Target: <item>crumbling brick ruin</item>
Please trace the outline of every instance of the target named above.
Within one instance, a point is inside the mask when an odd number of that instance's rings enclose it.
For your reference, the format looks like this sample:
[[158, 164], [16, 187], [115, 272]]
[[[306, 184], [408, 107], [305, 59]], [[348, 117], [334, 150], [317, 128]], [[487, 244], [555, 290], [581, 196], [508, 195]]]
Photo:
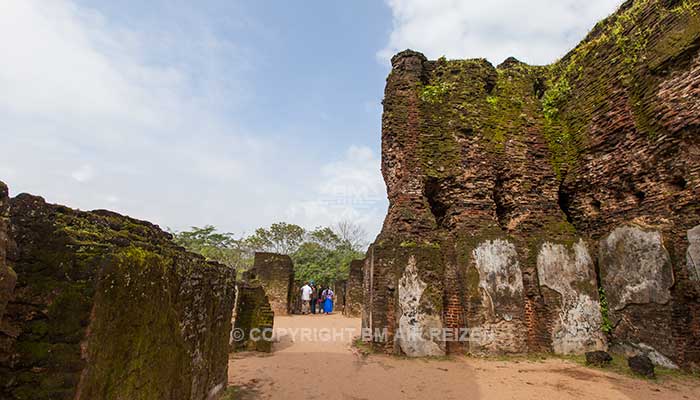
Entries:
[[273, 253], [256, 252], [254, 256], [254, 265], [251, 270], [253, 278], [260, 281], [268, 297], [273, 310], [276, 316], [283, 316], [291, 313], [292, 301], [294, 282], [294, 270], [292, 261], [290, 256]]
[[[596, 25], [585, 40], [558, 62], [548, 66], [530, 66], [511, 58], [495, 68], [484, 59], [428, 61], [422, 54], [408, 50], [395, 55], [385, 91], [382, 138], [382, 170], [391, 204], [384, 225], [365, 261], [363, 326], [388, 331], [388, 341], [375, 340], [373, 347], [414, 356], [461, 352], [494, 354], [551, 351], [564, 354], [614, 347], [623, 351], [648, 353], [658, 364], [700, 367], [700, 176], [700, 2], [639, 0], [626, 2], [615, 14]], [[468, 342], [445, 341], [428, 333], [433, 328], [469, 328]], [[601, 313], [599, 289], [608, 301], [607, 316]]]
[[[18, 279], [4, 311], [0, 328], [0, 399], [184, 399], [203, 400], [226, 386], [228, 362], [227, 350], [233, 306], [235, 272], [226, 266], [210, 262], [175, 245], [170, 236], [154, 225], [106, 211], [83, 212], [45, 203], [42, 198], [24, 194], [12, 199], [9, 204], [10, 235], [16, 244], [9, 259]], [[7, 243], [7, 198], [5, 185], [0, 185], [0, 244], [2, 261]], [[2, 284], [2, 294], [5, 299], [8, 285]], [[0, 263], [4, 277], [7, 265]]]
[[[14, 271], [10, 266], [7, 259], [8, 252], [12, 249], [13, 243], [10, 238], [9, 233], [10, 224], [9, 219], [9, 201], [8, 188], [4, 183], [0, 182], [0, 321], [1, 321], [8, 301], [9, 301], [14, 290], [16, 279], [16, 275]], [[0, 359], [0, 364], [9, 360]], [[2, 325], [0, 325], [0, 331], [2, 331]]]
[[302, 314], [302, 303], [300, 294], [301, 292], [301, 288], [304, 284], [303, 282], [298, 280], [294, 280], [292, 287], [290, 298], [289, 313], [292, 314]]
[[[247, 350], [251, 351], [268, 352], [272, 352], [272, 340], [270, 335], [272, 331], [274, 322], [274, 315], [268, 298], [260, 282], [254, 280], [250, 281], [245, 280], [237, 284], [237, 291], [235, 311], [235, 317], [232, 334], [231, 343], [231, 351], [242, 351]], [[256, 330], [254, 334], [250, 335], [252, 330]]]
[[333, 291], [335, 297], [333, 311], [345, 314], [346, 300], [347, 302], [346, 296], [347, 280], [339, 280], [334, 282], [331, 288]]
[[345, 286], [345, 306], [343, 312], [347, 317], [360, 317], [362, 312], [363, 292], [363, 276], [364, 260], [353, 260], [350, 265], [348, 279]]

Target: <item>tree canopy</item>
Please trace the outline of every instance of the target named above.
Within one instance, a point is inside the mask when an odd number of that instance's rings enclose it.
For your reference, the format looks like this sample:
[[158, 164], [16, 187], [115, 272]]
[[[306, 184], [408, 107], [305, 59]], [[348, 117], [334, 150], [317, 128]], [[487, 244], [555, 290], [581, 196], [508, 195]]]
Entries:
[[304, 241], [306, 233], [305, 229], [297, 225], [280, 222], [272, 224], [269, 228], [260, 228], [256, 229], [254, 234], [246, 238], [247, 244], [256, 250], [254, 251], [264, 251], [282, 254], [291, 254], [295, 252]]
[[187, 231], [172, 232], [175, 242], [189, 250], [200, 254], [208, 259], [217, 261], [241, 271], [247, 269], [252, 265], [254, 253], [263, 251], [290, 255], [294, 262], [296, 279], [303, 281], [312, 280], [321, 284], [330, 284], [339, 280], [347, 279], [350, 261], [363, 257], [366, 235], [362, 228], [351, 222], [344, 221], [333, 227], [318, 227], [309, 231], [297, 225], [282, 222], [274, 223], [269, 227], [256, 229], [252, 235], [237, 238], [232, 233], [219, 233], [214, 226], [194, 227]]
[[208, 225], [204, 227], [192, 227], [189, 231], [177, 232], [171, 232], [175, 242], [190, 251], [200, 254], [210, 260], [214, 260], [234, 268], [244, 267], [252, 263], [251, 256], [245, 238], [236, 239], [232, 233], [219, 233], [214, 226]]

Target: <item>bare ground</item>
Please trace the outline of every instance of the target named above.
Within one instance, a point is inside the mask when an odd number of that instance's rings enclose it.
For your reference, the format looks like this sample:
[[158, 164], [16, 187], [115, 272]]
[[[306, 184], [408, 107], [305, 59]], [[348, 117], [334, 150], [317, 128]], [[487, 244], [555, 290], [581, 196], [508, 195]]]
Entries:
[[[447, 359], [410, 359], [379, 355], [364, 355], [352, 346], [351, 330], [359, 335], [360, 321], [337, 315], [324, 315], [280, 317], [275, 319], [275, 329], [279, 336], [272, 354], [238, 353], [229, 362], [229, 385], [234, 386], [235, 399], [340, 399], [345, 400], [376, 399], [607, 399], [700, 399], [700, 380], [689, 377], [662, 377], [653, 382], [611, 372], [587, 368], [570, 361], [552, 358], [540, 361], [522, 360], [501, 361], [461, 357]], [[312, 328], [312, 337], [302, 337], [301, 328]], [[334, 338], [325, 328], [345, 333]]]

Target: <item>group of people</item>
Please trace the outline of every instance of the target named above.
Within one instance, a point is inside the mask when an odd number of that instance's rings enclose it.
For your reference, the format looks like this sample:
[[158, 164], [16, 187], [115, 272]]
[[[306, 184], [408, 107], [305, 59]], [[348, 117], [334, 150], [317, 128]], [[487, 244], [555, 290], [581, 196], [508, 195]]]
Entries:
[[301, 288], [302, 314], [317, 314], [315, 313], [324, 314], [331, 314], [333, 311], [333, 303], [335, 294], [330, 287], [326, 288], [315, 285], [313, 281], [309, 281]]

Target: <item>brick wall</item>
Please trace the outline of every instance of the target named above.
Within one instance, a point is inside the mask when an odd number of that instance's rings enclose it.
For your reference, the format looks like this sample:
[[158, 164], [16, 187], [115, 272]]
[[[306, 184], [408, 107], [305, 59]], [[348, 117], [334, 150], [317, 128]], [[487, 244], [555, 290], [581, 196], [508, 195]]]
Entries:
[[343, 312], [346, 316], [353, 317], [360, 317], [362, 313], [363, 294], [364, 270], [365, 260], [353, 260], [350, 265], [349, 276], [346, 284], [345, 307]]
[[[652, 0], [625, 2], [617, 13], [598, 24], [578, 46], [558, 62], [548, 66], [529, 66], [510, 57], [496, 68], [483, 59], [429, 61], [421, 54], [408, 50], [395, 55], [386, 87], [382, 123], [382, 171], [388, 190], [390, 206], [382, 230], [367, 256], [374, 252], [372, 276], [365, 275], [363, 324], [395, 330], [402, 314], [397, 286], [405, 268], [407, 254], [423, 245], [438, 248], [441, 260], [419, 265], [419, 276], [438, 264], [443, 275], [428, 283], [427, 293], [436, 296], [434, 282], [440, 282], [440, 316], [445, 328], [458, 326], [496, 336], [495, 344], [486, 351], [536, 351], [579, 352], [608, 345], [600, 330], [599, 284], [613, 297], [635, 286], [633, 281], [614, 280], [615, 272], [628, 268], [624, 261], [600, 258], [600, 243], [617, 229], [628, 225], [659, 235], [662, 251], [668, 253], [668, 261], [650, 261], [650, 270], [663, 269], [656, 282], [667, 293], [642, 303], [610, 311], [616, 325], [611, 337], [613, 344], [645, 345], [685, 367], [697, 366], [699, 282], [688, 273], [689, 230], [700, 225], [700, 89], [694, 84], [700, 77], [700, 10]], [[664, 277], [671, 271], [676, 283], [670, 286]], [[448, 344], [448, 351], [463, 351]], [[620, 246], [636, 251], [630, 243]]]
[[269, 299], [272, 308], [276, 316], [287, 315], [291, 312], [292, 298], [298, 294], [293, 293], [294, 277], [293, 263], [290, 257], [286, 255], [271, 253], [256, 252], [254, 258], [254, 265], [251, 271], [255, 278], [260, 281]]

